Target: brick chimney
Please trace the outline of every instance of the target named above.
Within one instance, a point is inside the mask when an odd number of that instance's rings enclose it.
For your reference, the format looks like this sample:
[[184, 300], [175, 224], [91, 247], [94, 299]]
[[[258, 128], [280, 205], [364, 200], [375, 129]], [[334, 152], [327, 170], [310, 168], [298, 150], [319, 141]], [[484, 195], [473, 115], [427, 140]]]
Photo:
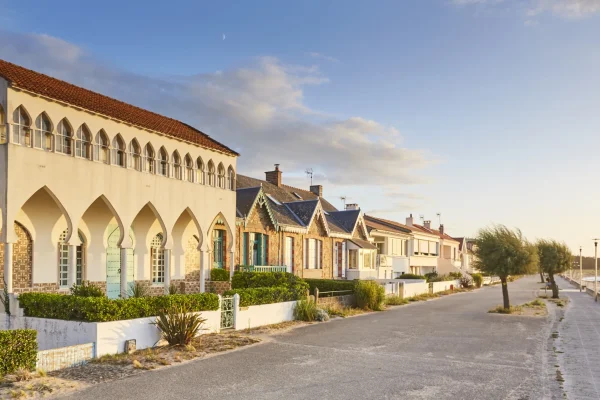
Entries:
[[346, 210], [360, 210], [360, 209], [357, 203], [352, 203], [350, 204], [346, 204], [345, 209]]
[[320, 197], [322, 197], [323, 191], [323, 186], [321, 185], [311, 185], [310, 187], [310, 191]]
[[439, 231], [441, 235], [444, 235], [444, 225], [442, 224], [440, 224]]
[[426, 220], [425, 222], [424, 220], [424, 227], [429, 230], [431, 229], [431, 222], [430, 220]]
[[265, 172], [265, 176], [266, 176], [265, 180], [270, 183], [279, 187], [283, 186], [282, 185], [282, 171], [279, 170], [279, 165], [281, 164], [274, 164], [275, 166], [275, 170], [273, 171], [269, 171]]
[[406, 218], [406, 225], [410, 227], [411, 226], [413, 226], [413, 217], [412, 212], [409, 217]]

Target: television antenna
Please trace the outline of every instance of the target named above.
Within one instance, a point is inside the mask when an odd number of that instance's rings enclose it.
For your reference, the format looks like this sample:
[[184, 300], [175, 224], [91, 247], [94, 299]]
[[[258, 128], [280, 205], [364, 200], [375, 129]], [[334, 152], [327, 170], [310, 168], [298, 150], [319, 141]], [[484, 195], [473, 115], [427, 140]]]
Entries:
[[339, 199], [343, 201], [343, 208], [345, 211], [345, 207], [347, 198], [346, 196], [340, 196]]
[[424, 222], [424, 215], [422, 214], [420, 214], [419, 217], [421, 221], [422, 225]]
[[313, 169], [311, 168], [307, 168], [305, 171], [305, 172], [308, 178], [309, 177], [310, 177], [311, 185], [312, 187], [313, 179]]
[[441, 213], [439, 212], [435, 215], [437, 215], [439, 222], [440, 227], [441, 225]]

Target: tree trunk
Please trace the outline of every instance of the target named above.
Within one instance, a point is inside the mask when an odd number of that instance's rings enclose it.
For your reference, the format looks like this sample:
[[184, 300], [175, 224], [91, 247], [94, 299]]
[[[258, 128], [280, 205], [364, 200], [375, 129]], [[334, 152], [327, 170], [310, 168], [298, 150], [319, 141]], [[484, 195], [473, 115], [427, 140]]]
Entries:
[[501, 281], [502, 289], [503, 301], [504, 309], [510, 309], [510, 304], [508, 291], [507, 282], [507, 278], [505, 275], [504, 277], [500, 277]]
[[541, 283], [545, 283], [545, 280], [544, 279], [542, 270], [541, 269], [539, 270], [540, 278]]
[[554, 279], [554, 274], [550, 273], [549, 274], [549, 279], [551, 284], [552, 294], [552, 298], [558, 299], [559, 297], [559, 290], [557, 285]]

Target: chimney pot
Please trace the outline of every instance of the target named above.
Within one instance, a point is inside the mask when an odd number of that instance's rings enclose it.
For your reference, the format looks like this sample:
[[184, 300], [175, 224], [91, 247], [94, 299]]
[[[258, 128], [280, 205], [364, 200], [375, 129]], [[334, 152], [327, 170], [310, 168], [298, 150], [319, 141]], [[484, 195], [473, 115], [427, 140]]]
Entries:
[[275, 164], [275, 168], [273, 171], [269, 171], [265, 172], [265, 180], [270, 183], [276, 186], [281, 187], [282, 185], [282, 171], [280, 171], [279, 166], [281, 164]]
[[409, 217], [406, 218], [406, 225], [410, 227], [411, 226], [413, 226], [413, 219], [412, 212]]
[[311, 185], [310, 187], [310, 191], [320, 197], [322, 197], [323, 193], [323, 186], [321, 185]]
[[360, 209], [357, 203], [353, 203], [349, 204], [346, 204], [345, 210], [358, 210]]
[[426, 220], [425, 222], [424, 220], [424, 227], [429, 230], [431, 229], [431, 222], [430, 220]]
[[439, 228], [440, 234], [443, 235], [444, 235], [444, 226], [442, 223]]

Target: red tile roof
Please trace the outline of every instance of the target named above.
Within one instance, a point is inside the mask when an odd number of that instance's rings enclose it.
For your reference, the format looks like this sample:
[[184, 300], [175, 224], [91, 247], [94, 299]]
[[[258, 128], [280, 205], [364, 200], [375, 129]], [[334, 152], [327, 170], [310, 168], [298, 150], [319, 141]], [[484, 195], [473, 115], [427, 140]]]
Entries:
[[237, 152], [213, 139], [206, 134], [184, 123], [91, 91], [11, 63], [0, 59], [0, 76], [9, 81], [13, 86], [94, 112], [130, 124], [161, 133], [168, 136], [196, 144], [200, 146], [222, 152], [229, 155], [238, 156]]

